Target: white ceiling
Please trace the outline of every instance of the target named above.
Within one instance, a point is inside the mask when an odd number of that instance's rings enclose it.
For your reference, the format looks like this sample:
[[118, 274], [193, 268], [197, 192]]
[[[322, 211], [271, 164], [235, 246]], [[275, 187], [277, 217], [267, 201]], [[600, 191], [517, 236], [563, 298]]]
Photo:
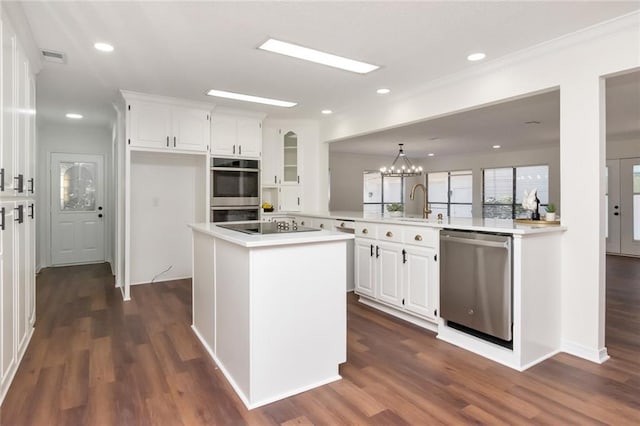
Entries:
[[[409, 95], [432, 80], [473, 67], [465, 58], [470, 53], [484, 50], [490, 60], [630, 12], [640, 8], [638, 1], [616, 2], [605, 1], [583, 2], [362, 2], [268, 2], [132, 2], [49, 1], [21, 3], [38, 47], [67, 53], [68, 63], [63, 65], [46, 63], [38, 77], [38, 119], [42, 121], [62, 121], [67, 111], [83, 113], [85, 123], [106, 124], [114, 117], [111, 103], [117, 99], [118, 88], [210, 102], [230, 107], [263, 111], [273, 118], [302, 118], [323, 119], [319, 110], [328, 108], [340, 113], [364, 104], [390, 102]], [[308, 63], [255, 49], [269, 36], [379, 65], [381, 69], [363, 76]], [[295, 101], [300, 105], [290, 109], [260, 106], [206, 97], [203, 93], [212, 88]], [[92, 46], [97, 40], [114, 44], [116, 50], [110, 54], [99, 53]], [[389, 87], [394, 92], [385, 96], [374, 94], [378, 87]], [[544, 139], [551, 138], [551, 124], [543, 120]], [[543, 96], [539, 102], [552, 102]]]

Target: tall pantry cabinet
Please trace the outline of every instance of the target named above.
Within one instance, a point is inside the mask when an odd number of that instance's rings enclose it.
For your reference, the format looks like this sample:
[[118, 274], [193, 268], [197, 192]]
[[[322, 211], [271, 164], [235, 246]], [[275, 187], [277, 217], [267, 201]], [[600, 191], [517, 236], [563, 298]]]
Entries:
[[0, 137], [1, 141], [0, 158], [0, 404], [4, 398], [31, 338], [35, 321], [35, 216], [36, 212], [35, 199], [35, 75], [25, 50], [4, 10], [0, 10], [0, 64]]

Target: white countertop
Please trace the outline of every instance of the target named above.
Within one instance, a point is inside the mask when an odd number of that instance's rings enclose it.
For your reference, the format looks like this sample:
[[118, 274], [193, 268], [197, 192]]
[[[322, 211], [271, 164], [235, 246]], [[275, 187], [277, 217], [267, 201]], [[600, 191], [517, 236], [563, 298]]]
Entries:
[[288, 215], [331, 219], [340, 220], [350, 220], [377, 223], [422, 226], [438, 228], [515, 234], [520, 235], [559, 232], [565, 231], [567, 228], [560, 225], [544, 225], [522, 224], [510, 219], [460, 218], [446, 218], [439, 222], [434, 216], [428, 219], [424, 219], [419, 216], [397, 217], [383, 216], [379, 214], [373, 214], [360, 212], [338, 211], [325, 211], [323, 212], [301, 212], [289, 213]]
[[334, 241], [349, 240], [354, 238], [353, 234], [323, 230], [303, 232], [281, 233], [261, 235], [247, 234], [229, 229], [222, 228], [213, 223], [199, 223], [187, 225], [194, 231], [208, 235], [245, 247], [262, 247], [313, 243]]

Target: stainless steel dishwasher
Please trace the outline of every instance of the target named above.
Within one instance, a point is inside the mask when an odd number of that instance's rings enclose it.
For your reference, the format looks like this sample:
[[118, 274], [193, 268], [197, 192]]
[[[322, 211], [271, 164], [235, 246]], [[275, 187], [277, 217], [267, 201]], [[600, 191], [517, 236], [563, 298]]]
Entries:
[[440, 316], [447, 321], [446, 325], [512, 349], [512, 263], [512, 236], [507, 235], [447, 230], [445, 228], [440, 235]]

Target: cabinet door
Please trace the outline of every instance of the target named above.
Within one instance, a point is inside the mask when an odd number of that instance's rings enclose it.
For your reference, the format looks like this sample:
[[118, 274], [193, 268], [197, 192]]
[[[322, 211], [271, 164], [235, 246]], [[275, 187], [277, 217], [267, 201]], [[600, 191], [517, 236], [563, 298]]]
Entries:
[[293, 212], [302, 210], [301, 205], [302, 204], [300, 187], [297, 185], [293, 186], [284, 186], [279, 189], [279, 210], [282, 211]]
[[237, 132], [236, 127], [237, 121], [235, 117], [218, 114], [214, 114], [212, 118], [211, 131], [211, 154], [215, 155], [228, 156], [237, 155]]
[[237, 118], [237, 142], [238, 146], [237, 153], [239, 156], [251, 158], [260, 158], [262, 149], [262, 125], [260, 121], [256, 119], [246, 118]]
[[0, 345], [0, 377], [2, 380], [2, 391], [8, 384], [5, 380], [8, 374], [14, 366], [17, 352], [16, 347], [15, 307], [14, 298], [16, 288], [14, 278], [14, 259], [15, 255], [14, 242], [14, 203], [10, 202], [0, 203], [0, 222], [4, 223], [4, 230], [0, 229], [0, 261], [1, 265], [0, 286], [0, 334], [1, 338]]
[[27, 113], [28, 107], [29, 77], [29, 64], [25, 55], [22, 50], [18, 47], [17, 56], [17, 85], [15, 89], [17, 93], [17, 132], [14, 139], [14, 156], [15, 160], [14, 165], [15, 168], [14, 173], [19, 179], [16, 183], [16, 194], [25, 195], [26, 191], [28, 152], [27, 148], [28, 144], [28, 126], [29, 122]]
[[193, 108], [173, 107], [172, 112], [172, 119], [173, 139], [171, 142], [172, 146], [177, 149], [202, 152], [206, 152], [209, 144], [209, 131], [210, 133], [209, 112]]
[[14, 265], [17, 295], [16, 313], [18, 346], [18, 354], [22, 353], [26, 346], [28, 331], [28, 319], [29, 315], [28, 311], [27, 292], [27, 272], [28, 256], [29, 252], [28, 248], [27, 221], [27, 202], [18, 202], [14, 210], [15, 222], [15, 241], [14, 245], [15, 249]]
[[36, 222], [35, 218], [36, 212], [35, 202], [30, 201], [28, 206], [27, 217], [24, 219], [27, 224], [27, 232], [28, 236], [27, 247], [27, 269], [26, 273], [27, 295], [27, 305], [28, 327], [33, 327], [35, 322], [36, 308], [35, 302], [36, 276]]
[[283, 140], [282, 145], [282, 184], [298, 184], [300, 181], [299, 167], [300, 149], [298, 134], [289, 130], [281, 130]]
[[375, 295], [375, 248], [375, 240], [361, 239], [355, 238], [355, 251], [354, 255], [355, 267], [355, 292], [358, 294], [374, 297]]
[[273, 186], [278, 184], [281, 177], [281, 142], [277, 128], [268, 127], [264, 127], [263, 132], [263, 142], [261, 168], [261, 184], [264, 186]]
[[34, 76], [30, 76], [29, 103], [28, 110], [29, 114], [28, 143], [27, 165], [26, 190], [30, 196], [34, 196], [36, 189], [35, 185], [36, 169], [36, 117], [35, 80]]
[[377, 289], [376, 297], [380, 300], [398, 306], [402, 306], [402, 272], [401, 268], [402, 262], [402, 246], [398, 244], [381, 242], [377, 242], [379, 252], [377, 280]]
[[17, 78], [16, 69], [17, 57], [17, 44], [16, 36], [6, 22], [2, 22], [2, 55], [0, 55], [2, 63], [2, 141], [0, 155], [0, 179], [4, 184], [4, 191], [0, 190], [0, 194], [7, 195], [13, 195], [13, 191], [16, 173], [14, 167], [14, 146], [15, 134], [17, 130], [15, 122], [16, 118], [17, 104], [15, 87]]
[[403, 274], [405, 297], [405, 309], [411, 312], [431, 319], [435, 319], [435, 310], [437, 305], [435, 299], [436, 295], [437, 277], [436, 272], [435, 250], [431, 248], [423, 248], [406, 246], [405, 251], [406, 263], [402, 264], [404, 269]]
[[129, 122], [127, 128], [129, 142], [130, 146], [156, 148], [168, 148], [174, 142], [171, 140], [171, 122], [172, 118], [170, 105], [154, 102], [134, 101], [128, 107], [128, 116]]

